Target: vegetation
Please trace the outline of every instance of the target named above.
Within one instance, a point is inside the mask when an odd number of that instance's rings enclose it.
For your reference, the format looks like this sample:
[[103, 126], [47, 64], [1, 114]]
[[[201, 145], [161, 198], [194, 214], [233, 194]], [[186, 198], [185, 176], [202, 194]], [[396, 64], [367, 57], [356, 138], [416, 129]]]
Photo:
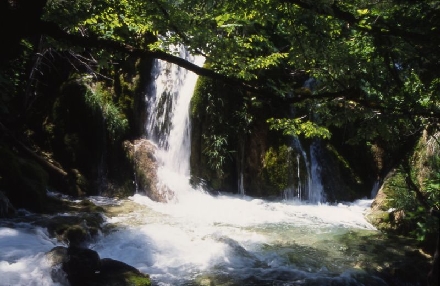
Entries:
[[[7, 158], [29, 156], [32, 152], [17, 153], [17, 146], [32, 146], [39, 159], [46, 159], [45, 170], [59, 175], [63, 180], [69, 178], [84, 188], [90, 188], [90, 182], [86, 182], [72, 170], [79, 168], [89, 176], [102, 159], [95, 154], [89, 168], [77, 164], [78, 156], [87, 157], [87, 151], [98, 147], [83, 144], [91, 130], [79, 128], [93, 122], [99, 129], [98, 118], [105, 118], [104, 137], [111, 142], [109, 150], [117, 149], [122, 140], [136, 135], [136, 127], [133, 123], [136, 91], [136, 63], [141, 60], [161, 59], [178, 65], [238, 91], [233, 95], [240, 98], [236, 118], [243, 132], [248, 132], [253, 116], [250, 107], [263, 106], [276, 112], [264, 113], [268, 124], [285, 134], [333, 140], [333, 134], [343, 134], [343, 146], [354, 144], [379, 147], [389, 154], [381, 170], [382, 178], [392, 167], [401, 166], [405, 181], [406, 202], [397, 205], [410, 211], [422, 207], [424, 212], [431, 207], [438, 207], [438, 177], [425, 174], [426, 183], [417, 179], [419, 173], [410, 156], [424, 130], [434, 146], [439, 144], [438, 136], [440, 113], [440, 40], [438, 36], [440, 25], [440, 2], [428, 0], [355, 1], [251, 0], [225, 1], [202, 0], [171, 1], [55, 0], [1, 0], [0, 5], [0, 30], [4, 44], [0, 49], [0, 133], [2, 153]], [[204, 151], [208, 164], [222, 176], [230, 144], [240, 138], [224, 136], [233, 132], [219, 130], [225, 126], [220, 115], [227, 96], [218, 91], [202, 101], [205, 108], [211, 108], [213, 127], [204, 134]], [[183, 43], [192, 53], [204, 55], [210, 64], [201, 68], [178, 57], [172, 47]], [[60, 87], [75, 76], [92, 79], [100, 87], [86, 94], [79, 88], [74, 92]], [[23, 174], [33, 168], [39, 174], [35, 180], [45, 185], [43, 172], [17, 159], [14, 170]], [[8, 188], [12, 184], [6, 162], [1, 160], [0, 188]], [[293, 118], [287, 118], [286, 113], [277, 111], [291, 107], [297, 111]], [[85, 110], [99, 110], [99, 116], [82, 117]], [[438, 165], [433, 164], [433, 173], [438, 173]], [[416, 206], [407, 203], [412, 197]], [[59, 106], [73, 107], [67, 111]]]

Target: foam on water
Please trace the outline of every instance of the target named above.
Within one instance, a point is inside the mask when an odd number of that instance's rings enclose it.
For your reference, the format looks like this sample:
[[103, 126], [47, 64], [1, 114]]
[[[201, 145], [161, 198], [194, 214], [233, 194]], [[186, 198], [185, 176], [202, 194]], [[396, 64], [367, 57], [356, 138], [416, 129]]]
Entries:
[[[133, 195], [130, 200], [143, 206], [139, 211], [126, 214], [119, 214], [113, 222], [117, 222], [121, 229], [105, 236], [96, 244], [92, 246], [101, 256], [121, 260], [138, 268], [147, 273], [161, 285], [184, 285], [203, 275], [219, 275], [224, 274], [242, 280], [250, 275], [264, 279], [272, 279], [281, 273], [293, 279], [318, 279], [318, 277], [334, 277], [334, 273], [292, 267], [283, 252], [292, 250], [293, 246], [303, 249], [315, 247], [323, 241], [331, 241], [333, 237], [353, 230], [374, 231], [373, 227], [364, 219], [364, 214], [371, 201], [358, 201], [354, 203], [334, 205], [310, 205], [270, 201], [226, 195], [212, 196], [194, 190], [191, 195], [187, 195], [176, 203], [157, 203], [142, 195]], [[320, 256], [308, 258], [319, 264]], [[313, 252], [305, 255], [314, 256]]]
[[57, 283], [53, 282], [50, 273], [51, 269], [44, 253], [50, 250], [58, 244], [55, 240], [49, 238], [46, 231], [41, 228], [35, 228], [29, 225], [20, 224], [13, 227], [15, 228], [0, 226], [0, 285], [32, 285], [39, 286], [60, 285]]
[[[345, 253], [341, 250], [344, 246], [335, 241], [335, 237], [354, 231], [376, 231], [363, 217], [372, 200], [363, 200], [352, 203], [333, 205], [314, 205], [297, 202], [273, 201], [230, 195], [213, 196], [192, 189], [177, 202], [163, 203], [154, 202], [142, 195], [135, 195], [124, 201], [109, 200], [98, 197], [90, 198], [104, 206], [122, 206], [129, 203], [139, 206], [126, 212], [119, 213], [107, 218], [107, 223], [114, 223], [119, 226], [89, 246], [98, 252], [101, 258], [113, 258], [127, 263], [150, 275], [157, 285], [187, 285], [203, 279], [223, 279], [237, 284], [250, 279], [264, 283], [293, 282], [308, 285], [322, 281], [333, 282], [337, 281], [348, 282], [354, 279], [350, 265], [338, 265]], [[0, 226], [0, 272], [2, 279], [0, 285], [60, 285], [51, 279], [51, 271], [44, 254], [59, 244], [53, 239], [49, 238], [45, 229], [25, 224], [13, 225], [9, 222], [9, 226]], [[339, 259], [336, 266], [332, 266], [332, 257]], [[322, 261], [322, 252], [327, 254], [327, 262]]]

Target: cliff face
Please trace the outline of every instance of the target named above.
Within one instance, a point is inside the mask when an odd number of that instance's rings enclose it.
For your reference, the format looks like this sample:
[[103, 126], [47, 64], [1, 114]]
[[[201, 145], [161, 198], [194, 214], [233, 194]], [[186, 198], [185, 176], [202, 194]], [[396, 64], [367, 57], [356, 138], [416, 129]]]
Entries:
[[[82, 70], [75, 69], [71, 58], [68, 53], [54, 52], [50, 55], [46, 53], [42, 56], [42, 60], [32, 64], [40, 71], [30, 79], [29, 89], [23, 89], [20, 85], [14, 90], [11, 82], [5, 81], [7, 88], [0, 92], [0, 151], [2, 159], [0, 163], [0, 190], [4, 192], [13, 206], [26, 208], [36, 211], [43, 210], [47, 200], [46, 190], [54, 190], [74, 196], [91, 195], [129, 195], [135, 192], [133, 164], [129, 161], [122, 144], [125, 139], [140, 137], [143, 131], [145, 112], [144, 88], [151, 79], [151, 60], [128, 58], [113, 71], [108, 71], [113, 77], [113, 81], [104, 76], [95, 77]], [[6, 79], [14, 66], [0, 66], [0, 72]]]
[[[438, 234], [438, 219], [429, 215], [430, 209], [437, 209], [440, 198], [439, 183], [440, 155], [440, 146], [438, 143], [439, 133], [431, 133], [425, 130], [415, 145], [405, 157], [401, 163], [394, 166], [384, 179], [380, 189], [372, 204], [371, 211], [368, 216], [369, 220], [379, 229], [389, 232], [393, 232], [399, 234], [412, 236], [418, 239], [429, 247], [436, 244], [432, 241], [435, 241]], [[433, 253], [433, 248], [428, 250]]]
[[[283, 197], [288, 192], [296, 192], [295, 197], [301, 188], [305, 191], [310, 184], [312, 172], [318, 172], [316, 180], [321, 184], [327, 201], [332, 202], [348, 200], [370, 196], [371, 189], [381, 173], [383, 162], [388, 160], [375, 150], [376, 145], [368, 146], [365, 141], [350, 145], [345, 142], [345, 129], [355, 129], [355, 125], [332, 130], [333, 136], [331, 140], [295, 138], [270, 129], [266, 119], [292, 116], [291, 106], [267, 102], [255, 102], [250, 95], [239, 94], [229, 87], [208, 79], [200, 79], [192, 101], [192, 136], [191, 171], [195, 183], [202, 181], [212, 190], [239, 193], [244, 191], [246, 195], [264, 197]], [[307, 194], [301, 193], [302, 199], [308, 199]], [[308, 113], [307, 109], [297, 111]]]

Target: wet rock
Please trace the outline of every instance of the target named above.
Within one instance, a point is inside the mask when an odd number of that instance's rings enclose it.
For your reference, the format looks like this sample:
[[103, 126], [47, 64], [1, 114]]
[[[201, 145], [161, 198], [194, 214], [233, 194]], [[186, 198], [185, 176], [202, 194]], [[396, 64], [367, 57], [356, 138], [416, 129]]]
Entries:
[[51, 277], [53, 281], [53, 282], [58, 283], [61, 285], [69, 285], [69, 284], [66, 272], [63, 269], [63, 265], [68, 262], [68, 252], [66, 247], [60, 246], [56, 246], [58, 247], [55, 247], [50, 251], [46, 253], [46, 258], [49, 262], [49, 264], [51, 267]]
[[46, 256], [52, 268], [51, 275], [53, 281], [61, 285], [78, 286], [151, 286], [151, 281], [148, 275], [141, 272], [134, 267], [123, 262], [107, 258], [100, 259], [99, 254], [95, 251], [87, 248], [69, 247], [69, 248], [58, 246], [49, 251]]
[[149, 276], [140, 272], [139, 270], [134, 267], [120, 261], [114, 260], [109, 258], [105, 258], [101, 260], [101, 270], [98, 276], [98, 279], [101, 284], [100, 285], [116, 286], [135, 285], [149, 286], [151, 283]]
[[159, 184], [159, 181], [157, 175], [157, 171], [159, 166], [155, 155], [157, 148], [150, 140], [142, 139], [132, 142], [124, 141], [124, 147], [128, 155], [134, 166], [137, 186], [139, 192], [144, 192], [148, 197], [154, 201], [162, 202], [166, 202], [174, 197], [174, 193], [167, 187]]
[[36, 222], [39, 226], [46, 227], [50, 235], [57, 237], [58, 240], [66, 243], [72, 246], [83, 246], [99, 234], [103, 220], [102, 214], [96, 213], [89, 214], [85, 213], [80, 215], [61, 215], [48, 218]]
[[68, 260], [63, 263], [63, 270], [66, 272], [68, 279], [72, 285], [86, 285], [87, 281], [94, 278], [94, 277], [100, 270], [101, 263], [100, 258], [97, 252], [93, 250], [84, 248], [74, 247], [69, 247], [67, 251]]

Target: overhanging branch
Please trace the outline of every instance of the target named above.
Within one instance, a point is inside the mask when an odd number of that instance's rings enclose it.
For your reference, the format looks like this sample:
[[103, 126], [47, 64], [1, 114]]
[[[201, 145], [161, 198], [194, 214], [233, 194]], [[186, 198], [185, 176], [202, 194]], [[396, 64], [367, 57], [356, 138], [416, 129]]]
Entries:
[[[320, 100], [342, 98], [346, 100], [351, 100], [371, 109], [380, 109], [380, 105], [375, 102], [366, 101], [362, 89], [354, 88], [333, 92], [324, 92], [317, 94], [308, 93], [295, 95], [291, 97], [284, 97], [270, 89], [239, 79], [231, 77], [218, 73], [213, 70], [201, 67], [180, 57], [172, 55], [162, 51], [152, 51], [131, 46], [120, 42], [99, 38], [93, 35], [86, 37], [68, 33], [57, 26], [55, 23], [41, 21], [35, 28], [39, 33], [42, 33], [58, 41], [65, 41], [71, 44], [87, 48], [95, 48], [110, 49], [119, 52], [134, 55], [140, 57], [149, 57], [165, 61], [179, 66], [195, 73], [200, 76], [204, 76], [221, 81], [226, 84], [236, 87], [257, 97], [263, 101], [273, 103], [290, 104], [299, 103], [309, 99], [315, 99]], [[426, 113], [420, 114], [413, 114], [429, 117], [440, 118], [439, 112], [427, 111]], [[288, 2], [300, 2], [302, 1], [286, 0]]]

